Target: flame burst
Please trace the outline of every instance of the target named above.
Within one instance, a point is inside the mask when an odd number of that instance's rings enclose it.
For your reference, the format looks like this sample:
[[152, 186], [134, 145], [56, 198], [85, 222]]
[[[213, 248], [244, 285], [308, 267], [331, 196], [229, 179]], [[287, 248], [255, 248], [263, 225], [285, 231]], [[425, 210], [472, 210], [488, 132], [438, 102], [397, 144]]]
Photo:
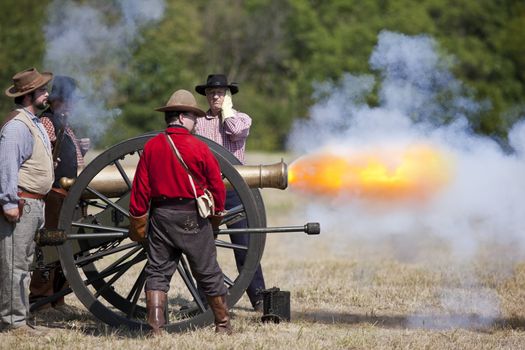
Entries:
[[450, 160], [439, 150], [428, 145], [412, 145], [402, 149], [378, 149], [365, 151], [345, 150], [336, 154], [332, 151], [322, 152], [302, 157], [291, 164], [289, 168], [288, 179], [290, 186], [295, 189], [318, 196], [337, 197], [341, 196], [377, 200], [410, 199], [423, 199], [434, 193], [449, 182], [451, 171]]

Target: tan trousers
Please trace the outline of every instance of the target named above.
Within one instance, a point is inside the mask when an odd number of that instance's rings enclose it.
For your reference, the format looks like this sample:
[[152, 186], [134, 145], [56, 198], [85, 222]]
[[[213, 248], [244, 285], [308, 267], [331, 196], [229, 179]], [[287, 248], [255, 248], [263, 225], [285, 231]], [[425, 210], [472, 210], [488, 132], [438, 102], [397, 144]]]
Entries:
[[32, 262], [35, 249], [34, 237], [37, 230], [43, 226], [44, 220], [44, 201], [35, 199], [26, 199], [22, 217], [18, 223], [9, 223], [2, 214], [0, 219], [0, 319], [3, 326], [17, 327], [25, 325], [29, 312], [29, 267]]

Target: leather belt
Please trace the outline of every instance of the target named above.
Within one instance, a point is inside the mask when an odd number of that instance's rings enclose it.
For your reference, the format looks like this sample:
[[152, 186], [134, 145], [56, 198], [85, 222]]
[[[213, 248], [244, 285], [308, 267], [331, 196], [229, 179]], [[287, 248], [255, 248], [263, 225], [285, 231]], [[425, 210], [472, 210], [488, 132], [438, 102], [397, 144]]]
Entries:
[[191, 198], [171, 198], [160, 197], [152, 199], [152, 206], [158, 208], [167, 208], [177, 210], [196, 210], [196, 203], [195, 199]]
[[34, 199], [41, 200], [45, 199], [45, 195], [34, 193], [23, 191], [19, 191], [18, 194], [19, 197], [24, 198]]

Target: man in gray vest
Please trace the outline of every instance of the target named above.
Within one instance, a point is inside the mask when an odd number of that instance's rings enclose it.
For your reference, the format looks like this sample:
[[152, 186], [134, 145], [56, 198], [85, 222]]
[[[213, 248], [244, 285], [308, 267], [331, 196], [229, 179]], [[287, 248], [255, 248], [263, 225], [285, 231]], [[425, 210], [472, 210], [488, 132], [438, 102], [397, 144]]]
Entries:
[[53, 78], [51, 73], [39, 73], [34, 67], [13, 75], [13, 84], [5, 91], [6, 95], [13, 98], [17, 107], [8, 117], [0, 132], [0, 207], [2, 211], [0, 218], [0, 317], [2, 331], [10, 331], [20, 334], [38, 335], [39, 332], [27, 324], [29, 309], [28, 295], [29, 291], [29, 267], [32, 262], [35, 249], [34, 237], [36, 232], [44, 223], [44, 197], [51, 188], [54, 178], [51, 145], [47, 134], [36, 113], [46, 108], [48, 103], [47, 83]]

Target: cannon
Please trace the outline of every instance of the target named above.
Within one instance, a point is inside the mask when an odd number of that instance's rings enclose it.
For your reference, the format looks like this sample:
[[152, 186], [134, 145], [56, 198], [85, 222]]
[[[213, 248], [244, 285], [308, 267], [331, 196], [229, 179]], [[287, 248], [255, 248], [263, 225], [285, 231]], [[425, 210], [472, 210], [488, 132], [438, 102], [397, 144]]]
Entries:
[[[138, 329], [147, 329], [144, 286], [145, 282], [146, 245], [128, 240], [128, 210], [134, 167], [129, 165], [137, 162], [146, 142], [158, 133], [150, 133], [121, 142], [106, 150], [89, 163], [76, 179], [61, 179], [61, 183], [69, 190], [59, 215], [58, 231], [41, 234], [39, 244], [51, 243], [57, 246], [42, 246], [43, 256], [36, 264], [37, 268], [46, 269], [60, 263], [70, 286], [52, 296], [40, 300], [31, 306], [31, 310], [72, 292], [94, 316], [111, 326]], [[198, 137], [208, 145], [218, 161], [225, 184], [237, 192], [242, 204], [228, 211], [219, 229], [215, 232], [219, 263], [223, 269], [225, 282], [229, 290], [227, 301], [230, 308], [236, 304], [248, 286], [262, 257], [267, 232], [304, 232], [308, 234], [317, 234], [321, 231], [318, 223], [309, 223], [299, 226], [267, 227], [265, 208], [259, 188], [265, 187], [286, 188], [287, 184], [286, 166], [283, 161], [271, 166], [243, 166], [236, 158], [220, 145], [203, 137]], [[171, 283], [166, 312], [167, 331], [180, 331], [203, 326], [213, 323], [213, 315], [201, 299], [187, 261], [183, 254]], [[250, 234], [249, 244], [245, 246], [236, 245], [224, 239], [229, 234]], [[239, 273], [236, 268], [233, 251], [246, 251], [246, 262]], [[247, 220], [247, 229], [227, 229], [228, 225], [243, 219]]]

